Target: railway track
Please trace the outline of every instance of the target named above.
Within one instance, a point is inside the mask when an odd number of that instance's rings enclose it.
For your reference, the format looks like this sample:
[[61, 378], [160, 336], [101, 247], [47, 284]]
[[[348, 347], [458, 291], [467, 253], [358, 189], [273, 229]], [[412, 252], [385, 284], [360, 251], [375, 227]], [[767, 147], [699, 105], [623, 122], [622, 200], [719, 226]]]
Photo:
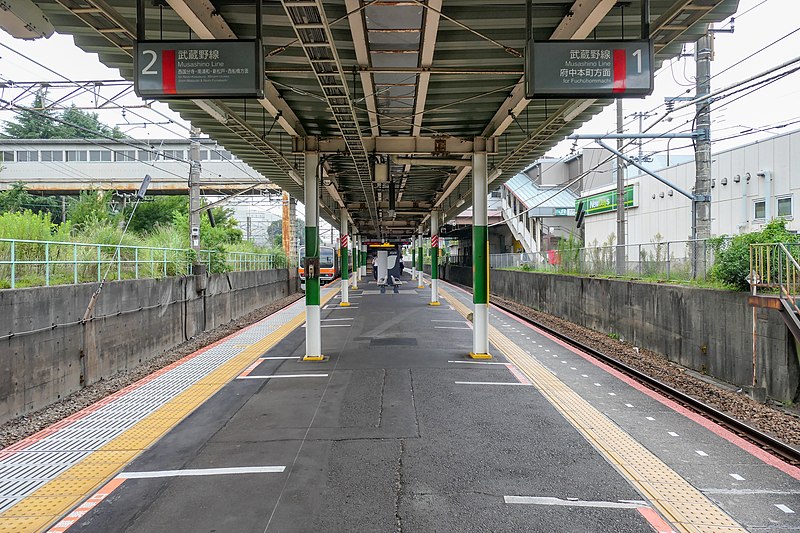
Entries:
[[[800, 467], [800, 450], [769, 435], [746, 423], [723, 412], [710, 405], [679, 390], [629, 365], [563, 333], [547, 325], [541, 323], [504, 304], [500, 298], [492, 298], [492, 304], [502, 309], [506, 312], [540, 329], [619, 371], [664, 396], [714, 422], [791, 465]], [[472, 288], [448, 282], [470, 293]]]

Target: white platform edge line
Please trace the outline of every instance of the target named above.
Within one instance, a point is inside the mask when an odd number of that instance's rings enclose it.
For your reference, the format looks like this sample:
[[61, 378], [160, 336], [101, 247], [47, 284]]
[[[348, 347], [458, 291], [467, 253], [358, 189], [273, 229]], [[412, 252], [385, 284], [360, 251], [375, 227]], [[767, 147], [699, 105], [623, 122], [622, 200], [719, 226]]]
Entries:
[[117, 475], [116, 478], [129, 479], [139, 479], [189, 476], [202, 476], [219, 475], [242, 474], [265, 473], [281, 473], [285, 471], [285, 466], [263, 466], [259, 467], [242, 467], [220, 468], [196, 469], [171, 470], [155, 471], [131, 472], [123, 472]]

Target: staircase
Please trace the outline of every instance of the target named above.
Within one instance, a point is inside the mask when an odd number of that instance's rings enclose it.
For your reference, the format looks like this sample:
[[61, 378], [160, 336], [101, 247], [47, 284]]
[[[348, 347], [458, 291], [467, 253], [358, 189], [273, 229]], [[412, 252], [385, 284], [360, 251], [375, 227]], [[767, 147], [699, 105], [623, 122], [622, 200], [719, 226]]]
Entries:
[[510, 230], [514, 238], [522, 244], [525, 253], [533, 253], [538, 251], [534, 234], [528, 228], [525, 224], [519, 220], [519, 215], [516, 215], [506, 201], [501, 201], [503, 218]]
[[778, 310], [796, 342], [800, 343], [800, 307], [797, 302], [800, 297], [800, 264], [795, 257], [800, 255], [800, 246], [792, 244], [788, 245], [783, 243], [771, 243], [767, 244], [750, 244], [750, 273], [747, 278], [751, 288], [751, 295], [749, 301], [750, 306], [768, 308]]

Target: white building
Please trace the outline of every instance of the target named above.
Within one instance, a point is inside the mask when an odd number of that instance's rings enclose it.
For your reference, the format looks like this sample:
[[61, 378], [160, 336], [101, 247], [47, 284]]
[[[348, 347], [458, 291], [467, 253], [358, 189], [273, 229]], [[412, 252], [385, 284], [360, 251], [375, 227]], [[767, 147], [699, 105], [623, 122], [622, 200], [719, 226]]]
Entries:
[[[24, 182], [29, 190], [48, 194], [73, 194], [90, 189], [132, 192], [137, 190], [145, 174], [151, 175], [152, 180], [149, 191], [154, 194], [187, 194], [189, 167], [189, 141], [176, 139], [150, 140], [126, 140], [124, 144], [103, 140], [65, 139], [0, 139], [0, 190], [7, 190], [16, 182]], [[232, 193], [256, 186], [258, 190], [276, 193], [280, 190], [252, 168], [209, 139], [200, 140], [201, 190], [207, 195]]]
[[[784, 218], [790, 231], [800, 231], [800, 223], [793, 217], [795, 196], [800, 195], [800, 130], [713, 154], [711, 167], [712, 185], [712, 234], [716, 236], [758, 231], [769, 220], [778, 217]], [[677, 241], [690, 239], [691, 233], [691, 203], [689, 199], [648, 175], [639, 175], [626, 180], [626, 186], [632, 189], [632, 205], [626, 209], [627, 227], [626, 238], [628, 243], [647, 243], [655, 241]], [[582, 199], [594, 197], [598, 206], [594, 213], [589, 208], [585, 218], [585, 243], [590, 246], [595, 242], [602, 243], [616, 233], [615, 198], [612, 206], [600, 206], [607, 197], [614, 197], [615, 185], [610, 184], [583, 191]], [[691, 192], [695, 181], [695, 165], [693, 160], [656, 171], [660, 176], [686, 191]]]

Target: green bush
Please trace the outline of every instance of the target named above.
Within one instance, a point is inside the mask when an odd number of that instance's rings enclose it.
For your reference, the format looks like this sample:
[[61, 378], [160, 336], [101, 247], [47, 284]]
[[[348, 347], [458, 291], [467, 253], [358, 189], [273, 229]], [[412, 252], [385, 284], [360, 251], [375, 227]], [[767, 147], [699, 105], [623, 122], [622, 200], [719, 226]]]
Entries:
[[750, 270], [750, 245], [758, 243], [800, 243], [800, 236], [789, 232], [786, 228], [786, 221], [779, 219], [771, 220], [761, 231], [738, 235], [726, 241], [723, 236], [714, 240], [710, 243], [715, 249], [716, 255], [715, 263], [711, 271], [711, 279], [741, 290], [747, 290], [749, 286], [746, 278]]

